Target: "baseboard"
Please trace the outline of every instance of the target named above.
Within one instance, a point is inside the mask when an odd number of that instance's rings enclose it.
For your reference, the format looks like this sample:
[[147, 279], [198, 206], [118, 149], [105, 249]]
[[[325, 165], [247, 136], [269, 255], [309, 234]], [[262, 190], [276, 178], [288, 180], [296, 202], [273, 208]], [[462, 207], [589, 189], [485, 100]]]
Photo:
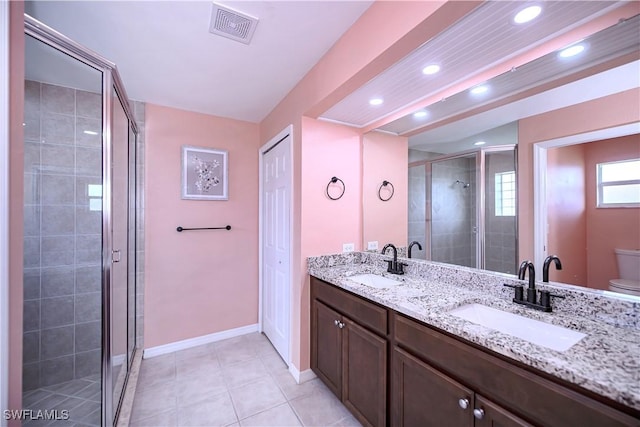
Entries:
[[123, 364], [124, 363], [126, 359], [126, 355], [124, 354], [120, 355], [117, 355], [112, 357], [112, 363], [114, 366], [118, 366]]
[[289, 365], [289, 371], [294, 378], [296, 383], [300, 384], [311, 380], [315, 378], [316, 376], [310, 368], [301, 372], [292, 364]]
[[146, 359], [182, 350], [239, 336], [259, 331], [257, 322], [256, 324], [249, 325], [202, 336], [175, 342], [145, 349], [143, 353], [143, 358]]

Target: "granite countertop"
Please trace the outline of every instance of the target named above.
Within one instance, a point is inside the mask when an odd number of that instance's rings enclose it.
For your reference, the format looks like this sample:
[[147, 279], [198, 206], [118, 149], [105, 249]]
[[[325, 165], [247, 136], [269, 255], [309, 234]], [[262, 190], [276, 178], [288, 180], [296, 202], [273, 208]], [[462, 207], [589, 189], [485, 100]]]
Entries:
[[[327, 282], [413, 318], [510, 358], [628, 406], [640, 410], [640, 333], [635, 323], [629, 327], [618, 327], [573, 311], [569, 308], [548, 313], [540, 312], [511, 302], [513, 289], [497, 289], [493, 292], [476, 289], [468, 283], [451, 283], [451, 278], [439, 279], [421, 277], [417, 274], [411, 274], [411, 265], [408, 274], [400, 276], [387, 273], [380, 262], [367, 263], [357, 262], [327, 266], [322, 263], [309, 263], [309, 274]], [[555, 351], [529, 342], [470, 322], [447, 313], [453, 309], [469, 303], [478, 303], [502, 310], [582, 332], [588, 335], [564, 352]], [[373, 273], [403, 282], [396, 286], [380, 289], [363, 285], [348, 279], [350, 275]], [[635, 311], [639, 307], [632, 303]]]

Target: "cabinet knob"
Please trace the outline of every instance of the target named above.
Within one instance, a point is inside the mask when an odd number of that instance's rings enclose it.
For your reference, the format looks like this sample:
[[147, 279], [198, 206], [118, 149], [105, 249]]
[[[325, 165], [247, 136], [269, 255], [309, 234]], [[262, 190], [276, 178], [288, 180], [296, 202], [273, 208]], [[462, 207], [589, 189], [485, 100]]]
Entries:
[[339, 328], [342, 329], [346, 326], [345, 325], [343, 322], [339, 322], [338, 325]]
[[334, 320], [334, 324], [335, 326], [339, 326], [340, 322], [339, 320]]
[[470, 402], [469, 401], [467, 398], [462, 398], [460, 399], [459, 399], [458, 403], [461, 409], [467, 409], [469, 405]]
[[484, 415], [484, 410], [482, 409], [477, 408], [473, 410], [473, 414], [475, 418], [479, 420], [483, 419]]

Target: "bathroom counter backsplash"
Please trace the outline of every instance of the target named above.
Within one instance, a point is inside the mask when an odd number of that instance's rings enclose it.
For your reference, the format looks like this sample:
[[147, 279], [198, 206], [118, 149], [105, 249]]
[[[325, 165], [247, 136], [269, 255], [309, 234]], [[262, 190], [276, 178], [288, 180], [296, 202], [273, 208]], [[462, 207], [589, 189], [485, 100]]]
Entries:
[[[401, 313], [485, 347], [491, 350], [626, 405], [640, 410], [640, 303], [631, 298], [609, 296], [603, 291], [585, 290], [575, 286], [552, 283], [535, 283], [539, 290], [549, 290], [566, 298], [552, 300], [553, 313], [545, 313], [515, 304], [512, 300], [514, 291], [502, 284], [524, 284], [512, 276], [431, 262], [401, 259], [408, 264], [405, 275], [387, 274], [385, 261], [391, 257], [369, 252], [350, 253], [307, 258], [309, 274]], [[558, 352], [469, 322], [447, 313], [455, 308], [469, 303], [479, 303], [495, 308], [586, 333], [586, 337], [566, 351]], [[362, 285], [348, 279], [351, 275], [373, 273], [401, 281], [400, 285], [382, 289]]]

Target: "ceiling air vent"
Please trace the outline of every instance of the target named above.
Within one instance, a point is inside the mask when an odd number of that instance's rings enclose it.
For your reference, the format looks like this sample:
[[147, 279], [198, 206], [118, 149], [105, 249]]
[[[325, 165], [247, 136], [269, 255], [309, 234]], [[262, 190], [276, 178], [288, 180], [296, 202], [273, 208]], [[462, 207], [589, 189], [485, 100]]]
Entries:
[[241, 42], [245, 44], [249, 44], [253, 35], [258, 22], [258, 19], [249, 15], [236, 11], [226, 6], [221, 5], [214, 2], [212, 8], [211, 19], [209, 28], [209, 32]]

